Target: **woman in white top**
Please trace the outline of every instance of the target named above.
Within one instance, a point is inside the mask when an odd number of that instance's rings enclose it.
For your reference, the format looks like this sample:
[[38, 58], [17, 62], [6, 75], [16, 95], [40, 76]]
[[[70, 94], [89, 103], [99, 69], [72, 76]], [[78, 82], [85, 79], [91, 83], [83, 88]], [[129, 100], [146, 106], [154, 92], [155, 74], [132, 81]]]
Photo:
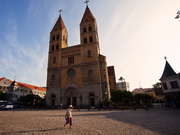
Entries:
[[69, 108], [68, 108], [65, 116], [66, 122], [64, 125], [64, 127], [68, 124], [69, 124], [71, 129], [72, 124], [72, 114], [73, 106], [71, 105], [70, 104]]

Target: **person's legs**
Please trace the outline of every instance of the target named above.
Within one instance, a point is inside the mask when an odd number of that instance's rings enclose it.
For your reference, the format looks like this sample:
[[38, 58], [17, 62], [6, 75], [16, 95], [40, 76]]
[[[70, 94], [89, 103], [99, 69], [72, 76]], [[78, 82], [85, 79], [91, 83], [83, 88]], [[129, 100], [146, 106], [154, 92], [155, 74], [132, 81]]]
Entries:
[[71, 129], [72, 123], [72, 118], [69, 118], [69, 123]]

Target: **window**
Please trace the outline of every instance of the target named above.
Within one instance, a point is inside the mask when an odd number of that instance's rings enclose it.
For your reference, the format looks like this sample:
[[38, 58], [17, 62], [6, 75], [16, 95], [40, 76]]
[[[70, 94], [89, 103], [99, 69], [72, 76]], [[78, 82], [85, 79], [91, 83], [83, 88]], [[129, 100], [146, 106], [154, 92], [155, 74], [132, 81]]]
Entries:
[[88, 27], [89, 31], [92, 31], [92, 26], [90, 26]]
[[169, 88], [167, 88], [167, 84], [165, 83], [163, 83], [163, 87], [165, 91], [166, 90]]
[[91, 78], [92, 78], [92, 72], [94, 71], [90, 70], [88, 72], [88, 77]]
[[60, 49], [59, 48], [59, 44], [56, 45], [56, 50]]
[[87, 52], [87, 57], [92, 57], [91, 52], [89, 49]]
[[89, 42], [93, 42], [93, 37], [91, 35], [89, 38]]
[[59, 35], [57, 35], [56, 37], [57, 41], [59, 39]]
[[55, 80], [55, 74], [52, 74], [51, 79], [54, 80]]
[[53, 35], [52, 40], [55, 40], [55, 36], [54, 37]]
[[51, 46], [51, 51], [55, 50], [54, 49], [54, 45]]
[[171, 86], [172, 89], [176, 89], [180, 87], [179, 86], [177, 82], [178, 81], [172, 81], [170, 82]]
[[68, 65], [73, 64], [74, 64], [74, 57], [72, 56], [73, 57], [68, 57]]
[[56, 57], [53, 57], [53, 63], [56, 63]]
[[87, 38], [84, 38], [84, 44], [87, 43]]
[[87, 32], [87, 29], [85, 28], [83, 28], [83, 33]]

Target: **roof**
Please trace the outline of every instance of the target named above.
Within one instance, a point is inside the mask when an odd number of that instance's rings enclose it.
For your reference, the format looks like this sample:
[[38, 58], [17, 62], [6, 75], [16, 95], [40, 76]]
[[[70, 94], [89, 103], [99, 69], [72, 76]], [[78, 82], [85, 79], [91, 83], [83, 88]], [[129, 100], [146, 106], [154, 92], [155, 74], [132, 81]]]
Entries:
[[88, 6], [87, 6], [82, 19], [80, 24], [85, 23], [90, 21], [94, 21], [95, 19], [95, 18], [90, 10]]
[[176, 76], [177, 75], [173, 69], [168, 62], [167, 60], [165, 66], [165, 67], [162, 75], [160, 79], [162, 79], [168, 77]]
[[7, 78], [3, 77], [1, 78], [0, 79], [1, 82], [3, 80]]
[[18, 86], [24, 87], [35, 90], [46, 91], [46, 88], [36, 86], [32, 85], [19, 82], [16, 82]]
[[[56, 22], [56, 23], [53, 28], [51, 32], [55, 30], [55, 32], [57, 27], [59, 31], [59, 29], [62, 30], [65, 28], [65, 31], [66, 29], [66, 28], [61, 15], [60, 15], [57, 21]], [[66, 32], [67, 32], [68, 31], [66, 31]]]
[[4, 79], [7, 79], [11, 84], [12, 86], [12, 83], [16, 83], [16, 86], [29, 88], [30, 89], [42, 91], [46, 91], [46, 88], [32, 85], [19, 82], [12, 81], [4, 77], [2, 77], [1, 79], [0, 77], [0, 81]]

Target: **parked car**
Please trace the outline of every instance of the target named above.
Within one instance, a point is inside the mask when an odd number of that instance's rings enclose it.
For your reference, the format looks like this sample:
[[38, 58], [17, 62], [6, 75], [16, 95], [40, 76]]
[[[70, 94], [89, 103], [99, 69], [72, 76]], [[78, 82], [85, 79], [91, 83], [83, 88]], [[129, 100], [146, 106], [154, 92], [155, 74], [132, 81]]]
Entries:
[[14, 106], [13, 103], [6, 103], [8, 104], [4, 104], [0, 106], [0, 109], [3, 110], [13, 109]]

